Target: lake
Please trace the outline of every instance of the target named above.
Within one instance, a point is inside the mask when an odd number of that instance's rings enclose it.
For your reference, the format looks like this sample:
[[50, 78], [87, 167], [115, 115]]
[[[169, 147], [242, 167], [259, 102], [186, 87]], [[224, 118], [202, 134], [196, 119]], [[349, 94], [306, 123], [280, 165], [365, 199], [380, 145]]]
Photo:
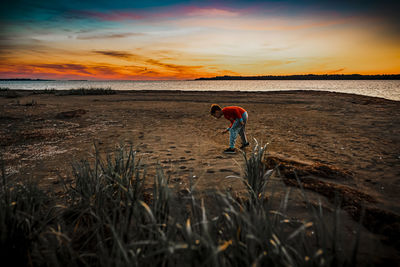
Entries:
[[110, 88], [116, 90], [180, 90], [213, 91], [218, 90], [231, 91], [271, 91], [294, 90], [308, 90], [329, 91], [356, 94], [384, 98], [392, 100], [400, 101], [400, 80], [252, 80], [194, 81], [116, 81], [112, 80], [106, 81], [60, 81], [0, 81], [0, 88], [19, 89], [29, 89], [33, 90], [44, 89], [54, 89], [58, 90], [65, 89], [90, 88]]

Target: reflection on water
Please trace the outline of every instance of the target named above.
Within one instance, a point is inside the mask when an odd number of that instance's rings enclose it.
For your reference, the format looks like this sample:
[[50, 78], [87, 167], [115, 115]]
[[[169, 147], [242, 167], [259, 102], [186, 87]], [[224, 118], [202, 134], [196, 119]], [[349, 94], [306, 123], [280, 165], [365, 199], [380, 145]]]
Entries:
[[204, 91], [223, 90], [246, 91], [260, 91], [295, 90], [311, 90], [330, 91], [348, 93], [379, 97], [400, 101], [400, 80], [302, 80], [284, 80], [280, 81], [272, 80], [255, 80], [231, 81], [227, 80], [225, 81], [0, 81], [0, 87], [6, 87], [12, 89], [61, 89], [90, 88], [96, 87], [107, 88], [109, 87], [116, 90], [197, 90]]

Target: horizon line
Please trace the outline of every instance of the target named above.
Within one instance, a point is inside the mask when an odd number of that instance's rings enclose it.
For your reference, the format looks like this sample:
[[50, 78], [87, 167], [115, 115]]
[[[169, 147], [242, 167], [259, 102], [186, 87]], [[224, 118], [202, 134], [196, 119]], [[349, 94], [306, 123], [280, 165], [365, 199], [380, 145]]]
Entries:
[[31, 78], [0, 78], [0, 81], [100, 81], [139, 81], [137, 82], [144, 81], [185, 81], [208, 80], [213, 80], [234, 78], [235, 79], [246, 79], [250, 80], [254, 78], [255, 80], [263, 78], [275, 78], [306, 77], [353, 77], [351, 76], [364, 77], [377, 77], [381, 76], [386, 77], [395, 77], [400, 79], [400, 73], [396, 74], [360, 74], [356, 73], [350, 74], [316, 74], [310, 73], [308, 74], [295, 74], [273, 75], [244, 75], [246, 76], [238, 75], [228, 75], [208, 77], [201, 77], [189, 79], [148, 79], [144, 80], [118, 79], [65, 79]]

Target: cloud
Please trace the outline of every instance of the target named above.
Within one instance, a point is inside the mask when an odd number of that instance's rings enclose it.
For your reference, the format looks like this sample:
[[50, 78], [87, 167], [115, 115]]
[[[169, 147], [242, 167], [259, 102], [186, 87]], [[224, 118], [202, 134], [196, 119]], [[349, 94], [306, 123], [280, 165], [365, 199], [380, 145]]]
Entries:
[[345, 25], [357, 21], [360, 17], [351, 16], [343, 17], [338, 18], [334, 17], [320, 18], [321, 17], [297, 19], [288, 17], [251, 17], [241, 18], [241, 17], [229, 19], [216, 17], [210, 18], [207, 17], [203, 18], [190, 17], [184, 18], [171, 22], [172, 23], [179, 27], [200, 27], [215, 28], [220, 30], [247, 31], [275, 31], [279, 32], [304, 30], [316, 28], [324, 28]]
[[146, 17], [143, 16], [143, 15], [137, 12], [133, 11], [123, 11], [101, 12], [97, 11], [81, 10], [74, 10], [76, 11], [71, 11], [75, 14], [73, 15], [79, 16], [82, 18], [94, 18], [103, 21], [117, 21], [136, 20], [140, 20]]
[[141, 10], [139, 11], [135, 9], [98, 11], [88, 10], [74, 10], [69, 12], [73, 18], [91, 18], [102, 21], [114, 22], [146, 20], [155, 20], [185, 17], [234, 17], [240, 15], [239, 9], [230, 9], [226, 7], [222, 8], [212, 7], [204, 7], [181, 5], [183, 6], [171, 6], [163, 8], [157, 8], [149, 10]]
[[[123, 65], [103, 63], [91, 63], [87, 64], [71, 63], [60, 64], [54, 63], [48, 63], [32, 64], [26, 63], [0, 64], [0, 78], [7, 78], [13, 77], [20, 78], [37, 78], [60, 79], [106, 79], [129, 80], [168, 80], [191, 79], [199, 77], [210, 77], [224, 75], [239, 75], [229, 70], [224, 70], [219, 68], [215, 70], [202, 66], [194, 66], [171, 64], [162, 62], [156, 59], [143, 58], [144, 61], [138, 62], [138, 64], [127, 65]], [[103, 51], [109, 54], [110, 51]]]
[[332, 74], [339, 73], [345, 70], [345, 68], [341, 68], [339, 69], [328, 71], [327, 72], [328, 74]]
[[169, 71], [177, 72], [182, 73], [189, 73], [197, 69], [203, 68], [203, 66], [195, 66], [181, 65], [166, 63], [164, 63], [158, 60], [153, 59], [149, 59], [145, 61], [154, 66], [162, 67], [163, 68]]
[[129, 59], [133, 57], [137, 57], [137, 55], [127, 52], [123, 51], [105, 50], [95, 50], [91, 52], [103, 55], [113, 57], [125, 59]]
[[180, 12], [188, 16], [205, 16], [209, 17], [210, 16], [227, 17], [231, 17], [238, 16], [240, 13], [237, 11], [230, 10], [226, 9], [209, 7], [205, 8], [201, 8], [194, 6], [190, 6], [192, 7], [187, 7], [182, 9]]
[[28, 66], [31, 67], [41, 69], [49, 69], [58, 71], [62, 72], [67, 71], [74, 71], [78, 72], [82, 74], [92, 75], [93, 73], [89, 70], [87, 66], [79, 64], [33, 64]]
[[103, 39], [112, 39], [125, 38], [135, 36], [143, 36], [146, 34], [142, 33], [117, 33], [113, 34], [112, 33], [108, 34], [104, 34], [88, 35], [79, 35], [77, 38], [77, 39], [82, 40]]
[[[129, 59], [133, 59], [137, 61], [142, 65], [146, 65], [154, 67], [162, 68], [165, 71], [169, 72], [173, 72], [183, 74], [183, 73], [187, 74], [199, 69], [203, 68], [203, 66], [182, 65], [178, 64], [167, 63], [163, 62], [158, 59], [148, 58], [144, 56], [135, 54], [128, 52], [124, 51], [104, 50], [95, 50], [91, 52], [98, 54], [117, 58], [129, 60]], [[166, 53], [166, 50], [161, 52]], [[168, 58], [171, 59], [173, 58]]]
[[266, 67], [275, 67], [289, 64], [294, 63], [297, 61], [295, 60], [269, 60], [265, 62], [264, 62], [263, 66]]

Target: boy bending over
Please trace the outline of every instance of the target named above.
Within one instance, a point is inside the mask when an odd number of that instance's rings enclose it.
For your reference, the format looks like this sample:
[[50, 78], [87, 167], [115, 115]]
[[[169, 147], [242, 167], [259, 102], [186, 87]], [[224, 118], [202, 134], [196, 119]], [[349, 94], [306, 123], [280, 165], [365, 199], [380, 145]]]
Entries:
[[230, 132], [229, 143], [229, 147], [223, 153], [235, 153], [235, 144], [238, 132], [240, 134], [242, 143], [241, 149], [245, 148], [245, 147], [249, 146], [249, 142], [247, 140], [245, 132], [245, 128], [248, 118], [248, 114], [246, 110], [240, 107], [236, 106], [230, 106], [222, 108], [216, 104], [212, 104], [210, 111], [211, 115], [219, 119], [222, 115], [231, 122], [230, 126], [225, 130], [222, 133]]

